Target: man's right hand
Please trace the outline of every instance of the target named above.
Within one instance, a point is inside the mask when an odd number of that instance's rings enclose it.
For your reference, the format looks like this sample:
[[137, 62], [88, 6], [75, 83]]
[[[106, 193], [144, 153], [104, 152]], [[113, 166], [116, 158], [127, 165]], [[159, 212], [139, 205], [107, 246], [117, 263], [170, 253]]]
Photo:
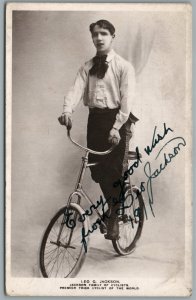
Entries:
[[71, 113], [63, 113], [58, 119], [59, 123], [62, 125], [66, 126], [68, 128], [66, 129], [71, 129], [72, 125], [72, 120]]

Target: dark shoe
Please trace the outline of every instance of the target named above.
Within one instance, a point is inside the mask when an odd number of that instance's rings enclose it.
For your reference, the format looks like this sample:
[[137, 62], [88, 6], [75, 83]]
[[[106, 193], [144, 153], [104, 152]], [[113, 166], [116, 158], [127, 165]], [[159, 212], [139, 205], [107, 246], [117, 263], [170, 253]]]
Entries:
[[106, 234], [107, 232], [107, 227], [105, 227], [101, 222], [100, 227], [100, 233], [102, 234]]
[[104, 237], [107, 239], [112, 240], [118, 240], [120, 238], [119, 233], [119, 227], [118, 220], [117, 218], [113, 219], [115, 220], [111, 219], [110, 220], [108, 223], [107, 229], [107, 233]]

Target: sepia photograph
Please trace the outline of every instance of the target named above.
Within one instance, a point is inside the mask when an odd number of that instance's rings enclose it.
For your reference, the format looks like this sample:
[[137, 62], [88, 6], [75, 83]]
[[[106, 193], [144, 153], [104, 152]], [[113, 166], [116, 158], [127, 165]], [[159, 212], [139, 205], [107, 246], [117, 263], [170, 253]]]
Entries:
[[191, 98], [192, 80], [191, 76], [192, 56], [191, 40], [192, 32], [192, 9], [190, 4], [180, 4], [82, 3], [78, 4], [58, 3], [8, 3], [6, 9], [6, 219], [6, 294], [12, 296], [189, 296], [192, 292], [192, 151], [192, 107]]

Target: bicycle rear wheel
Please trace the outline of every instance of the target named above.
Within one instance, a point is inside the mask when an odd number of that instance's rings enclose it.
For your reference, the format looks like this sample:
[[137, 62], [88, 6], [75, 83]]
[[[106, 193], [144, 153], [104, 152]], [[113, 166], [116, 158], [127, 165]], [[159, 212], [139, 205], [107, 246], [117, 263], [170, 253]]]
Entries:
[[[88, 232], [88, 225], [87, 218], [84, 222], [78, 221], [79, 217], [85, 212], [79, 205], [75, 203], [71, 203], [69, 207], [66, 206], [60, 209], [55, 215], [50, 222], [45, 232], [41, 243], [40, 254], [40, 267], [43, 277], [74, 277], [79, 271], [85, 258], [86, 254], [82, 240], [82, 229], [84, 232]], [[88, 237], [86, 237], [86, 243], [88, 243]]]
[[133, 187], [132, 189], [128, 189], [125, 194], [124, 208], [121, 209], [119, 215], [119, 232], [120, 238], [117, 240], [112, 240], [112, 243], [115, 250], [119, 255], [127, 255], [131, 253], [134, 249], [136, 245], [136, 243], [140, 236], [142, 231], [144, 220], [144, 207], [142, 195], [137, 191], [139, 191], [137, 187]]

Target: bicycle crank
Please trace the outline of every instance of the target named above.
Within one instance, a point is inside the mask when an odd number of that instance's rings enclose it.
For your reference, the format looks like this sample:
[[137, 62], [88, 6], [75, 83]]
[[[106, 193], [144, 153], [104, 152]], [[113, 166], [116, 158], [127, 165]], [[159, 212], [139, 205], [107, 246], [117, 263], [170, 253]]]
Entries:
[[66, 244], [65, 245], [60, 242], [61, 241], [57, 242], [50, 241], [50, 243], [59, 246], [57, 247], [62, 247], [66, 249], [68, 248], [75, 249], [77, 249], [75, 247], [70, 245]]

